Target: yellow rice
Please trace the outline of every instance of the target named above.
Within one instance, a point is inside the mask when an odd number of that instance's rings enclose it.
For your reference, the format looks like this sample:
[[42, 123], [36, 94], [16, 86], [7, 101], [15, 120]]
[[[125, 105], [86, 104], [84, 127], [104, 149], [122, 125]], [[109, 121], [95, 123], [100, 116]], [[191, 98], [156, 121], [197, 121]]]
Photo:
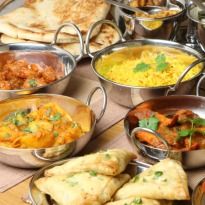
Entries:
[[[129, 48], [125, 48], [110, 54], [102, 56], [102, 58], [97, 61], [95, 66], [98, 73], [107, 79], [121, 84], [134, 86], [145, 87], [150, 87], [165, 86], [175, 84], [181, 74], [186, 68], [188, 66], [197, 59], [196, 57], [188, 54], [177, 49], [165, 47], [146, 45], [148, 46], [135, 47]], [[161, 71], [156, 71], [157, 64], [155, 58], [160, 54], [164, 54], [166, 57], [166, 61], [168, 65], [165, 70]], [[202, 69], [202, 65], [200, 64], [191, 70], [186, 76], [183, 80], [187, 80], [198, 74]], [[134, 72], [133, 70], [137, 64], [143, 63], [149, 64], [150, 68], [146, 71]]]

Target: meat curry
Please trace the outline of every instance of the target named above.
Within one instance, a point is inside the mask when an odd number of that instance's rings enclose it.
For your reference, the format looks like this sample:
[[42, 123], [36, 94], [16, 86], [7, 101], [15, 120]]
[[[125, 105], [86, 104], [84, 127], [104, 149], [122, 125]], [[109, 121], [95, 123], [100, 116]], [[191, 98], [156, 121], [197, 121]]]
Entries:
[[[179, 110], [170, 116], [156, 112], [146, 108], [137, 108], [128, 113], [128, 118], [130, 125], [130, 129], [133, 129], [135, 127], [139, 127], [148, 128], [159, 133], [168, 143], [172, 150], [188, 151], [189, 150], [205, 149], [205, 120], [194, 113], [190, 110]], [[157, 148], [165, 148], [165, 146], [157, 137], [152, 134], [143, 131], [137, 133], [136, 136], [139, 140], [139, 141]]]
[[53, 67], [45, 65], [41, 63], [37, 64], [33, 64], [29, 63], [25, 60], [7, 60], [7, 61], [4, 65], [0, 66], [0, 89], [4, 90], [8, 90], [23, 89], [32, 88], [46, 85], [47, 84], [51, 83], [63, 77], [63, 73], [61, 72], [56, 71]]

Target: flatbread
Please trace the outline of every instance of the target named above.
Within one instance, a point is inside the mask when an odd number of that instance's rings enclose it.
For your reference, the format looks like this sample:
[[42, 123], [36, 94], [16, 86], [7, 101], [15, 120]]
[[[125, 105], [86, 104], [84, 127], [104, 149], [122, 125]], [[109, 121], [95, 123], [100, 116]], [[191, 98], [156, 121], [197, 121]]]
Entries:
[[93, 172], [82, 172], [71, 176], [67, 176], [65, 175], [61, 176], [45, 177], [38, 179], [35, 183], [38, 189], [42, 192], [50, 195], [58, 204], [63, 205], [77, 205], [75, 204], [82, 205], [100, 205], [110, 200], [113, 195], [119, 187], [123, 185], [124, 183], [130, 179], [129, 174], [122, 174], [115, 177], [100, 175]]
[[115, 200], [119, 200], [128, 198], [136, 196], [154, 199], [178, 200], [187, 200], [190, 198], [188, 188], [187, 177], [180, 163], [174, 160], [166, 159], [154, 165], [145, 171], [136, 176], [132, 179], [120, 189], [117, 192], [115, 196]]
[[[93, 53], [103, 49], [119, 41], [120, 40], [119, 36], [117, 32], [112, 26], [105, 24], [101, 27], [101, 29], [98, 35], [92, 38], [90, 42], [90, 51]], [[79, 43], [69, 43], [71, 44], [66, 44], [60, 45], [60, 47], [70, 52], [74, 55], [79, 55]], [[86, 54], [86, 51], [85, 52]]]
[[80, 172], [93, 170], [97, 173], [106, 175], [115, 176], [119, 174], [124, 171], [127, 165], [130, 161], [131, 159], [136, 158], [134, 154], [125, 150], [119, 149], [112, 149], [110, 150], [96, 153], [72, 159], [63, 165], [52, 168], [45, 171], [45, 176], [62, 175]]
[[[60, 25], [66, 22], [71, 22], [77, 25], [82, 33], [82, 34], [86, 34], [91, 24], [95, 22], [106, 18], [110, 8], [110, 4], [107, 4], [105, 0], [55, 0], [27, 0], [25, 4], [21, 7], [7, 14], [0, 16], [0, 33], [3, 33], [14, 38], [17, 38], [30, 40], [44, 42], [51, 42], [53, 39], [53, 34], [57, 29]], [[64, 33], [59, 35], [59, 42], [75, 42], [77, 39], [76, 33], [72, 28], [68, 27], [63, 30]], [[100, 31], [95, 30], [95, 33], [92, 34], [95, 35]]]
[[[96, 52], [119, 41], [119, 36], [117, 32], [112, 26], [105, 24], [101, 27], [99, 34], [95, 37], [92, 38], [90, 44], [90, 49], [92, 53]], [[80, 54], [80, 48], [79, 43], [68, 43], [64, 44], [58, 44], [58, 46], [64, 49], [69, 52], [73, 55], [76, 56]], [[16, 38], [3, 34], [1, 35], [1, 39], [0, 41], [5, 44], [11, 43], [28, 42], [36, 42], [34, 41]]]
[[156, 200], [144, 198], [138, 197], [133, 197], [131, 198], [122, 200], [111, 202], [106, 203], [105, 205], [135, 205], [139, 204], [142, 205], [172, 205], [172, 202], [171, 201], [161, 200]]

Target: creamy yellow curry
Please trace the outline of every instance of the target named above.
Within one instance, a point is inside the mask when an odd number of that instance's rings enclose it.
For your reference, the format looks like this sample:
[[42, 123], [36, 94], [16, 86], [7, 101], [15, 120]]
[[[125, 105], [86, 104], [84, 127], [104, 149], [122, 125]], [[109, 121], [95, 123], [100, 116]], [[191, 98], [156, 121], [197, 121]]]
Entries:
[[77, 122], [73, 121], [70, 115], [55, 103], [48, 103], [43, 105], [32, 110], [30, 109], [21, 109], [11, 113], [4, 118], [0, 123], [0, 146], [3, 146], [15, 148], [44, 148], [49, 147], [56, 146], [68, 143], [82, 136], [84, 132], [80, 125]]

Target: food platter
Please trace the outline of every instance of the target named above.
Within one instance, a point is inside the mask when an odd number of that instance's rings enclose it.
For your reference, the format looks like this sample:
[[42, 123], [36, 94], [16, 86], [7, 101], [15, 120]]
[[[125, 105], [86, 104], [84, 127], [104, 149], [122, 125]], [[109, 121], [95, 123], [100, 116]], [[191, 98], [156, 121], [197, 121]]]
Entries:
[[[40, 205], [46, 203], [44, 204], [54, 205], [55, 203], [51, 198], [41, 192], [39, 192], [39, 189], [35, 186], [37, 185], [38, 187], [38, 180], [39, 182], [43, 179], [46, 179], [43, 174], [47, 175], [50, 171], [50, 173], [55, 172], [56, 175], [52, 176], [49, 175], [49, 177], [57, 177], [57, 171], [62, 166], [64, 166], [64, 171], [66, 168], [65, 169], [66, 165], [68, 170], [69, 163], [71, 163], [75, 161], [76, 160], [80, 160], [80, 158], [74, 158], [70, 160], [71, 161], [67, 160], [61, 161], [53, 164], [42, 169], [37, 173], [34, 176], [31, 181], [30, 186], [30, 199], [33, 205], [39, 204]], [[151, 174], [151, 169], [155, 169], [151, 165], [138, 161], [134, 159], [129, 163], [128, 164], [126, 170], [125, 168], [125, 173], [128, 173], [132, 178], [128, 183], [127, 185], [131, 182], [131, 184], [137, 183], [136, 177], [137, 176], [142, 177], [140, 176], [144, 176], [144, 180], [146, 179], [145, 175], [139, 175], [143, 173], [143, 172], [150, 173], [147, 175]], [[114, 149], [112, 150], [103, 151], [100, 153], [95, 153], [87, 156], [90, 157], [90, 158], [99, 155], [99, 156], [104, 154], [105, 153], [110, 153], [110, 156], [116, 152], [125, 152], [122, 150], [118, 149]], [[90, 164], [88, 158], [86, 160], [86, 154], [83, 159], [88, 162], [87, 167], [92, 166], [92, 170], [96, 170], [95, 172], [95, 176], [96, 178], [101, 177], [104, 175], [99, 175], [99, 173], [97, 169], [95, 169], [95, 164], [94, 166]], [[173, 205], [174, 204], [191, 204], [191, 202], [187, 200], [183, 201], [182, 200], [178, 201], [174, 201]], [[171, 162], [176, 163], [173, 161], [169, 161], [169, 158], [168, 161], [166, 159], [164, 162], [160, 162], [158, 166], [162, 166], [160, 164], [168, 163], [167, 165], [172, 167]], [[140, 199], [145, 201], [147, 200], [143, 197], [135, 197]], [[106, 170], [107, 165], [102, 162], [102, 166], [106, 166], [103, 168]], [[117, 198], [118, 192], [120, 196], [120, 190], [118, 190], [116, 196]], [[83, 167], [85, 166], [82, 166], [81, 172], [82, 174]], [[161, 168], [157, 167], [155, 171]], [[170, 203], [168, 201], [164, 203], [166, 204]], [[165, 169], [167, 169], [168, 168], [164, 168], [164, 175], [165, 173]], [[122, 189], [127, 186], [123, 185]], [[135, 183], [131, 180], [136, 180]], [[101, 183], [103, 183], [103, 180], [101, 179]], [[73, 170], [75, 170], [75, 167], [73, 167]], [[148, 168], [150, 172], [147, 172]], [[75, 166], [77, 167], [77, 163], [75, 163], [76, 165]], [[102, 159], [98, 158], [100, 159], [98, 160], [104, 160]], [[70, 202], [72, 203], [72, 198]], [[106, 191], [106, 188], [103, 189]], [[66, 193], [69, 195], [69, 192]], [[89, 197], [89, 194], [86, 195]], [[156, 202], [151, 202], [154, 203], [158, 203]], [[170, 167], [170, 171], [172, 171]], [[69, 201], [69, 197], [67, 200]], [[112, 160], [112, 156], [111, 159], [109, 160]], [[91, 169], [90, 167], [88, 170]], [[147, 183], [149, 183], [148, 180]], [[79, 200], [81, 200], [80, 197]], [[112, 204], [112, 202], [109, 203]], [[114, 201], [113, 204], [115, 204]], [[160, 186], [162, 185], [157, 185]]]
[[[126, 32], [124, 22], [121, 21], [118, 25], [118, 27], [117, 27], [111, 23], [102, 23], [100, 26], [102, 25], [102, 29], [100, 31], [99, 35], [95, 37], [95, 39], [91, 41], [91, 49], [93, 54], [102, 49], [110, 45], [119, 41], [121, 35], [125, 36]], [[74, 39], [72, 43], [66, 44], [67, 43], [57, 44], [57, 45], [69, 52], [73, 55], [76, 56], [80, 55], [80, 44], [79, 44], [77, 39]], [[24, 4], [25, 0], [22, 0], [17, 2], [15, 1], [8, 1], [11, 2], [7, 5], [3, 5], [0, 9], [0, 15], [4, 15], [20, 7]], [[26, 42], [37, 43], [44, 43], [40, 41], [27, 40], [25, 39], [16, 38], [9, 36], [5, 35], [1, 35], [0, 42], [1, 44], [20, 43]], [[111, 9], [108, 15], [108, 19], [110, 20], [117, 19], [119, 15], [117, 10], [115, 9]], [[53, 32], [53, 37], [51, 37], [48, 43], [52, 43], [56, 37], [54, 33]], [[84, 58], [88, 57], [85, 48], [83, 58]], [[58, 32], [58, 28], [56, 28], [56, 33]], [[61, 26], [59, 23], [59, 27]]]

